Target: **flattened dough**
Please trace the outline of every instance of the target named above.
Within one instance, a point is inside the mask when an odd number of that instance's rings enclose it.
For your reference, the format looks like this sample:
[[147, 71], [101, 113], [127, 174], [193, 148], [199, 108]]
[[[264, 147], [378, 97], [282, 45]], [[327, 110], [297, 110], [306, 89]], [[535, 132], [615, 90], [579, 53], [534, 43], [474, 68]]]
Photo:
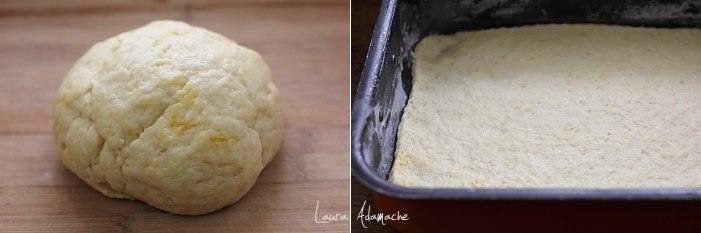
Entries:
[[413, 87], [399, 127], [396, 155], [389, 181], [402, 186], [415, 187], [505, 188], [541, 188], [560, 187], [593, 188], [701, 187], [701, 29], [662, 29], [596, 25], [537, 25], [522, 27], [463, 32], [453, 35], [430, 36], [422, 40], [415, 49]]

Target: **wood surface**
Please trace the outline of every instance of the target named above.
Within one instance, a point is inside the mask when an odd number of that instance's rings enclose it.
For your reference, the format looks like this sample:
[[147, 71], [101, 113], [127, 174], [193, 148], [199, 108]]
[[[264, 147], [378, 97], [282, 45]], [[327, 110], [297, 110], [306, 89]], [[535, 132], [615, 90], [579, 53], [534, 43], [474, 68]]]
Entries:
[[[0, 1], [0, 232], [296, 232], [329, 231], [348, 232], [350, 220], [318, 224], [314, 220], [316, 205], [319, 200], [319, 215], [337, 213], [349, 215], [349, 84], [349, 1], [215, 1], [90, 1], [86, 0], [48, 1], [12, 1]], [[171, 19], [185, 21], [220, 33], [260, 52], [272, 70], [274, 81], [280, 90], [285, 120], [283, 144], [278, 155], [262, 173], [253, 189], [236, 204], [208, 215], [192, 217], [172, 215], [149, 206], [141, 202], [108, 198], [93, 190], [62, 166], [53, 141], [50, 103], [61, 81], [74, 62], [93, 44], [124, 31], [133, 29], [155, 19]]]

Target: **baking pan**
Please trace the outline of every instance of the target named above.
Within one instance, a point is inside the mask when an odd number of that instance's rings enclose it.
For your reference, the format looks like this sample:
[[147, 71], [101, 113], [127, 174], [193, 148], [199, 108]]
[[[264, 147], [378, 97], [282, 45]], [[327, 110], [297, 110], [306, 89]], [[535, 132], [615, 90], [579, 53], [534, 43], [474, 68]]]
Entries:
[[463, 229], [479, 232], [537, 230], [575, 231], [584, 232], [606, 230], [648, 232], [701, 232], [701, 188], [651, 189], [438, 189], [401, 187], [388, 182], [387, 178], [393, 162], [396, 136], [403, 109], [411, 92], [412, 49], [420, 39], [430, 34], [447, 34], [459, 31], [547, 23], [593, 23], [672, 28], [677, 27], [701, 27], [701, 1], [647, 1], [629, 0], [625, 1], [509, 0], [494, 1], [482, 0], [451, 1], [409, 0], [384, 0], [382, 4], [352, 111], [352, 175], [373, 191], [376, 203], [383, 213], [407, 213], [410, 221], [389, 221], [394, 228], [404, 232], [419, 232]]

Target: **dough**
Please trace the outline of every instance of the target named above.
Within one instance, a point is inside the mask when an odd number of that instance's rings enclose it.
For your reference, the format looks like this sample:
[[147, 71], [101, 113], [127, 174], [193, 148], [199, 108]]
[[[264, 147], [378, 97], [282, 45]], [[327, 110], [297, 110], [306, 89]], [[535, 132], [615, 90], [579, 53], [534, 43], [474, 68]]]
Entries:
[[63, 164], [92, 187], [109, 197], [141, 200], [155, 207], [175, 214], [190, 215], [205, 214], [236, 202], [252, 187], [261, 171], [277, 152], [281, 142], [282, 122], [278, 91], [271, 81], [269, 71], [259, 54], [216, 33], [175, 21], [156, 21], [137, 29], [120, 34], [95, 45], [77, 61], [64, 80], [53, 103], [54, 133]]
[[389, 181], [402, 186], [421, 187], [500, 188], [633, 188], [701, 187], [701, 29], [662, 29], [596, 25], [538, 25], [464, 32], [453, 35], [430, 36], [422, 40], [415, 49], [412, 90], [399, 127], [396, 155]]

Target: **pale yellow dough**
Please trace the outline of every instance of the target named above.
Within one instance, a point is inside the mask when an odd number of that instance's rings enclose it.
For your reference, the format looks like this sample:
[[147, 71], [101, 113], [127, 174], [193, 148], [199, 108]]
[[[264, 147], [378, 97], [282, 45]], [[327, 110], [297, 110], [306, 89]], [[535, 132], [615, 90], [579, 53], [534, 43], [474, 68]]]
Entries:
[[628, 188], [701, 187], [701, 29], [661, 29], [595, 25], [540, 25], [465, 32], [452, 35], [428, 36], [415, 48], [413, 86], [400, 123], [395, 159], [389, 181], [402, 186], [417, 187], [493, 188]]
[[258, 53], [215, 33], [177, 21], [156, 21], [137, 29], [120, 34], [95, 45], [77, 61], [64, 80], [53, 103], [54, 133], [63, 164], [91, 186], [109, 197], [141, 200], [153, 206], [175, 214], [194, 215], [207, 213], [236, 202], [252, 187], [261, 171], [277, 152], [281, 142], [282, 122], [278, 91], [271, 81], [268, 68]]

